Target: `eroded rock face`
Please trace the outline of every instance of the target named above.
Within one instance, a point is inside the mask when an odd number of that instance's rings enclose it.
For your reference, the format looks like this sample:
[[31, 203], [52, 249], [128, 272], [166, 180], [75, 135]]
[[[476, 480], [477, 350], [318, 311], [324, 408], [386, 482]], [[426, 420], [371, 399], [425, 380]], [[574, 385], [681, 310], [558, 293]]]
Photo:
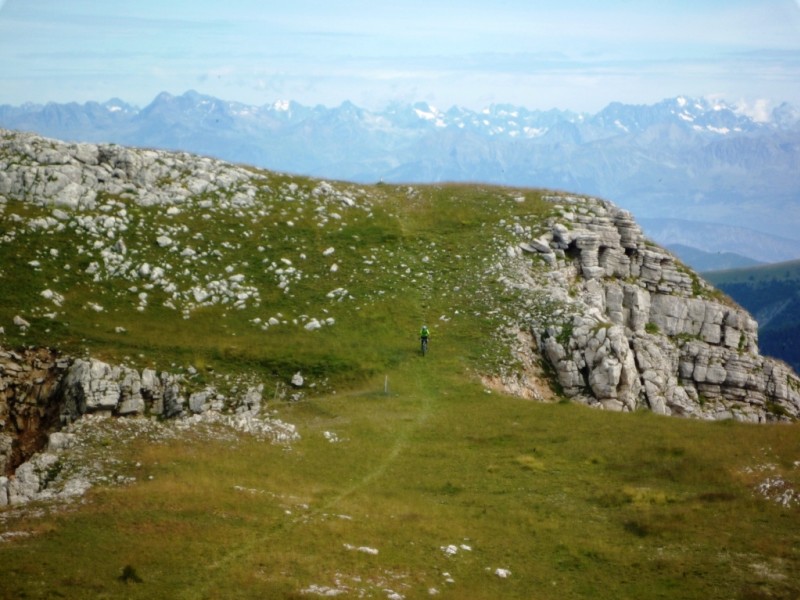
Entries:
[[149, 415], [167, 418], [184, 417], [187, 423], [217, 422], [240, 431], [267, 437], [279, 443], [289, 442], [297, 437], [294, 427], [275, 420], [260, 418], [263, 384], [252, 385], [240, 390], [234, 398], [228, 398], [210, 386], [189, 395], [183, 376], [146, 369], [141, 372], [124, 366], [111, 365], [95, 359], [74, 359], [45, 348], [11, 351], [0, 348], [0, 506], [24, 503], [34, 499], [66, 498], [83, 493], [91, 484], [81, 475], [67, 481], [55, 492], [48, 484], [59, 472], [58, 454], [73, 444], [75, 435], [60, 430], [83, 423], [85, 414], [87, 419], [117, 416]]
[[520, 246], [526, 257], [534, 257], [533, 264], [522, 260], [516, 277], [508, 279], [506, 284], [531, 297], [545, 296], [560, 308], [551, 311], [535, 310], [528, 317], [535, 342], [527, 352], [541, 355], [552, 367], [565, 396], [613, 410], [633, 410], [644, 406], [658, 413], [709, 418], [732, 418], [754, 422], [797, 418], [800, 414], [800, 379], [785, 363], [758, 354], [757, 323], [748, 313], [717, 292], [666, 251], [648, 242], [629, 213], [601, 200], [553, 196], [559, 215], [548, 222], [549, 231], [534, 240], [522, 240]]
[[148, 369], [139, 372], [128, 367], [111, 365], [95, 359], [71, 359], [46, 348], [30, 349], [17, 352], [0, 349], [0, 474], [8, 476], [37, 452], [60, 437], [52, 435], [65, 425], [87, 414], [114, 416], [147, 415], [170, 418], [231, 408], [236, 414], [257, 416], [261, 408], [263, 385], [249, 387], [242, 391], [240, 398], [228, 399], [212, 387], [188, 395], [182, 376]]
[[21, 350], [17, 352], [7, 351], [0, 348], [0, 475], [8, 475], [46, 444], [48, 433], [60, 428], [63, 405], [57, 399], [57, 392], [60, 381], [69, 364], [69, 360], [59, 356], [57, 352], [44, 348]]

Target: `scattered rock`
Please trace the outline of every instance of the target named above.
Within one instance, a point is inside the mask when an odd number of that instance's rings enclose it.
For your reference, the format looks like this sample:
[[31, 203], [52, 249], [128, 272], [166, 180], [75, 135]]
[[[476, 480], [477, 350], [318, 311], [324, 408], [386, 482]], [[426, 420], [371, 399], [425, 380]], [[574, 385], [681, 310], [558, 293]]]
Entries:
[[323, 326], [322, 325], [318, 320], [314, 318], [304, 325], [304, 328], [309, 331], [313, 331], [321, 328]]
[[295, 387], [303, 387], [304, 383], [304, 379], [301, 373], [297, 372], [292, 376], [291, 380], [291, 384]]

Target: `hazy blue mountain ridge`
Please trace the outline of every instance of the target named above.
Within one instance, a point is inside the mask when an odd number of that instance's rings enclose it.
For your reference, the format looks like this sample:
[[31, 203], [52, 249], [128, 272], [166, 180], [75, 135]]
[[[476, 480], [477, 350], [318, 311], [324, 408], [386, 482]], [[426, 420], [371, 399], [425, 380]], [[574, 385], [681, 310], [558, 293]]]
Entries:
[[730, 252], [721, 252], [715, 253], [702, 251], [692, 247], [679, 244], [673, 244], [665, 247], [683, 262], [702, 272], [716, 271], [741, 268], [752, 267], [764, 264], [760, 262], [738, 254]]
[[[659, 219], [643, 218], [638, 220], [647, 235], [665, 246], [689, 246], [706, 253], [717, 254], [729, 252], [750, 258], [762, 263], [771, 263], [789, 261], [800, 255], [800, 241], [771, 234], [744, 227], [729, 226], [713, 223], [674, 218]], [[697, 270], [710, 270], [704, 267]]]
[[[800, 112], [786, 103], [776, 108], [768, 122], [757, 121], [719, 100], [669, 98], [651, 106], [614, 103], [593, 115], [557, 110], [532, 110], [500, 103], [479, 111], [456, 107], [441, 111], [423, 102], [411, 104], [395, 103], [380, 111], [370, 111], [347, 101], [336, 107], [306, 106], [288, 100], [260, 106], [220, 100], [191, 91], [179, 96], [163, 93], [141, 110], [116, 99], [103, 103], [0, 106], [0, 127], [30, 131], [71, 141], [113, 142], [128, 145], [187, 151], [282, 171], [363, 182], [412, 182], [471, 181], [562, 189], [605, 197], [634, 212], [638, 218], [677, 218], [751, 228], [769, 236], [797, 239], [800, 228]], [[736, 253], [758, 260], [777, 261], [800, 256], [756, 256], [733, 244], [716, 250]], [[684, 244], [703, 249], [697, 240], [681, 240]]]

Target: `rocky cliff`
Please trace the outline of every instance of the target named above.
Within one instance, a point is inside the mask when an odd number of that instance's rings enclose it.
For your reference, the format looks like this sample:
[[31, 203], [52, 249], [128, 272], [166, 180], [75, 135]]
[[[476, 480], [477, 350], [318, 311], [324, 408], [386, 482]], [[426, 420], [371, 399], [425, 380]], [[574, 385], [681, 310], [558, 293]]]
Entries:
[[[533, 299], [528, 317], [531, 344], [516, 349], [525, 364], [535, 364], [540, 357], [551, 368], [558, 387], [566, 397], [613, 410], [635, 410], [643, 406], [661, 414], [758, 422], [797, 418], [800, 413], [800, 380], [785, 363], [759, 355], [756, 322], [752, 317], [661, 248], [648, 241], [629, 213], [599, 199], [553, 196], [558, 214], [547, 221], [546, 233], [535, 239], [522, 240], [518, 248], [525, 254], [536, 258], [533, 269], [523, 260], [507, 275], [506, 285]], [[505, 381], [509, 389], [524, 389], [525, 373], [507, 374]], [[533, 298], [547, 298], [547, 310]]]

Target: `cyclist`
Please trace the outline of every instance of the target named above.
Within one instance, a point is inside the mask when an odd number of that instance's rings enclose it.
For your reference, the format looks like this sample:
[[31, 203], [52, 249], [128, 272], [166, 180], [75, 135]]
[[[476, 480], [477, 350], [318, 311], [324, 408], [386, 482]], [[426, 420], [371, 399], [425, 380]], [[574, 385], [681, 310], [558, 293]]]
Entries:
[[427, 349], [427, 345], [430, 334], [429, 330], [427, 326], [423, 324], [420, 331], [421, 348], [423, 353], [424, 354]]

